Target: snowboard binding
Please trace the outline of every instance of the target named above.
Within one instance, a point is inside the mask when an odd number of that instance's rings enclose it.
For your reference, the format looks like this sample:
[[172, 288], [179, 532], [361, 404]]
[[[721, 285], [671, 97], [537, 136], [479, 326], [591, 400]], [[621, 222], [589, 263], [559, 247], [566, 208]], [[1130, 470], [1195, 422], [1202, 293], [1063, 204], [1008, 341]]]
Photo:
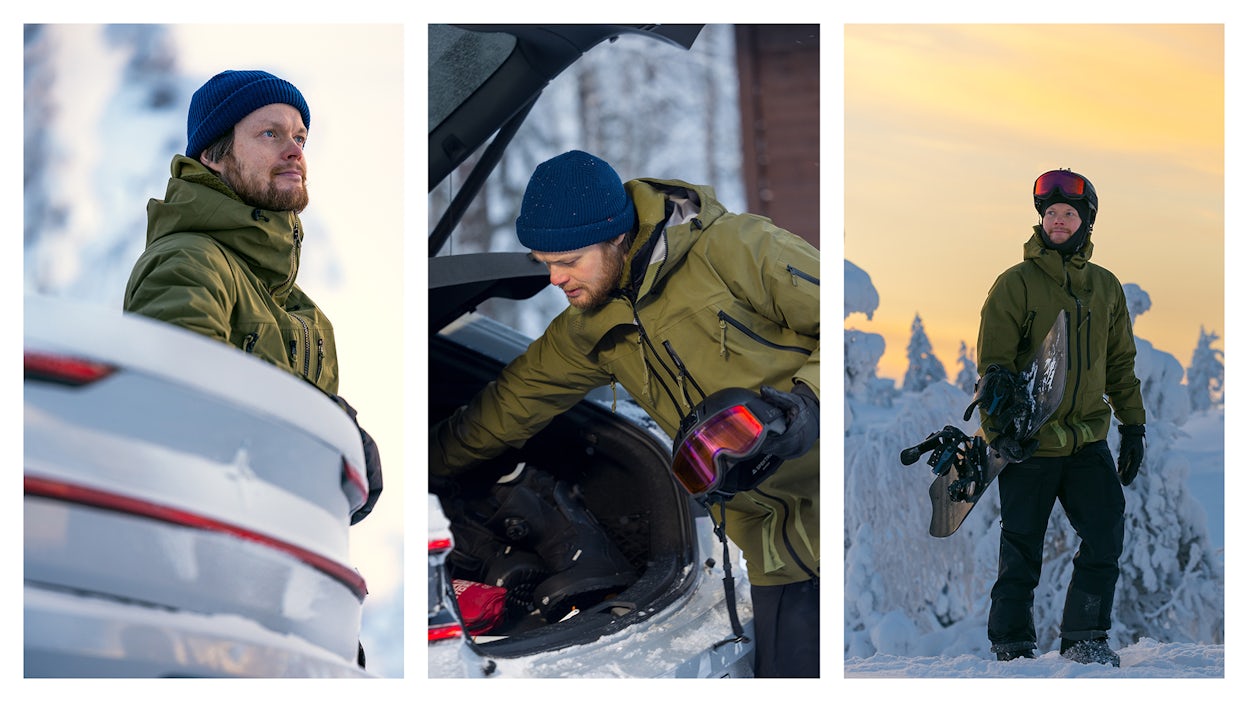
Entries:
[[930, 451], [931, 455], [927, 462], [935, 476], [940, 477], [954, 469], [956, 477], [948, 486], [949, 500], [969, 502], [977, 498], [984, 483], [984, 470], [987, 460], [987, 446], [981, 436], [969, 436], [955, 426], [947, 425], [942, 429], [929, 435], [923, 442], [903, 450], [900, 459], [904, 466], [913, 464], [924, 454]]
[[1025, 374], [1012, 372], [997, 364], [991, 364], [976, 384], [976, 391], [972, 401], [967, 407], [963, 416], [964, 421], [970, 421], [976, 407], [981, 406], [986, 415], [995, 423], [988, 428], [995, 434], [1002, 434], [1020, 439], [1026, 436], [1031, 425], [1034, 403], [1030, 400], [1028, 379]]

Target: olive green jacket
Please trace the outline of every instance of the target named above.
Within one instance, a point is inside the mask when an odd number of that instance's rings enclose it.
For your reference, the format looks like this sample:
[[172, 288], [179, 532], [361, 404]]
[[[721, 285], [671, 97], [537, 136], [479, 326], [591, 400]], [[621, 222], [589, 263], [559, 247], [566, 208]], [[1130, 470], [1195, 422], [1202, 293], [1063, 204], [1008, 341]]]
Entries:
[[303, 231], [296, 213], [263, 211], [244, 204], [219, 178], [200, 163], [183, 156], [174, 157], [165, 200], [149, 200], [147, 246], [133, 267], [124, 296], [124, 310], [168, 322], [235, 346], [310, 381], [325, 392], [336, 395], [339, 380], [332, 324], [296, 283]]
[[1090, 239], [1067, 261], [1058, 252], [1044, 246], [1038, 224], [1024, 247], [1024, 260], [999, 275], [981, 310], [978, 368], [981, 375], [993, 363], [1015, 372], [1029, 361], [1062, 309], [1066, 310], [1068, 321], [1067, 375], [1062, 402], [1053, 418], [1039, 429], [1037, 456], [1070, 455], [1089, 443], [1106, 439], [1113, 412], [1123, 424], [1145, 424], [1146, 418], [1139, 381], [1134, 372], [1136, 350], [1130, 315], [1121, 283], [1111, 272], [1090, 262], [1093, 246]]
[[[637, 209], [639, 225], [619, 294], [601, 308], [589, 312], [570, 307], [552, 321], [545, 333], [475, 398], [436, 428], [431, 438], [431, 471], [445, 476], [519, 446], [596, 387], [622, 385], [666, 433], [674, 435], [682, 418], [699, 399], [694, 382], [708, 395], [727, 386], [757, 390], [765, 384], [789, 391], [798, 380], [819, 394], [819, 252], [808, 243], [759, 216], [726, 212], [710, 187], [669, 180], [640, 179], [624, 184]], [[752, 584], [769, 585], [802, 581], [818, 576], [819, 530], [819, 444], [803, 457], [788, 461], [757, 489], [736, 495], [728, 504], [726, 532], [745, 554]], [[670, 346], [689, 373], [680, 373], [666, 346]]]

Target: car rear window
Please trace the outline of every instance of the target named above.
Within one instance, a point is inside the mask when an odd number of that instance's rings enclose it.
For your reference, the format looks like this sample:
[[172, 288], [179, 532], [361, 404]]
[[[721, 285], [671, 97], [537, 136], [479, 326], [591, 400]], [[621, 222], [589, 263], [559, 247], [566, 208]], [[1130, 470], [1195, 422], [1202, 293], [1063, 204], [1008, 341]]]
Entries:
[[486, 33], [463, 30], [449, 25], [429, 25], [429, 82], [428, 89], [429, 131], [432, 132], [498, 68], [511, 53], [516, 43], [515, 37], [505, 33]]

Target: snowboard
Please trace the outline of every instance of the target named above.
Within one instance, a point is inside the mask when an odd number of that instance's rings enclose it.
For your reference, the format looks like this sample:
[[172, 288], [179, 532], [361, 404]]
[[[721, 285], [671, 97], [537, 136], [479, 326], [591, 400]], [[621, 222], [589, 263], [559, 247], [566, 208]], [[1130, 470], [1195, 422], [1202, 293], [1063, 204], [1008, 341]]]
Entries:
[[[932, 510], [929, 532], [933, 537], [947, 537], [956, 532], [967, 516], [1003, 469], [1011, 462], [987, 445], [982, 426], [970, 438], [954, 426], [946, 426], [917, 445], [906, 449], [900, 454], [903, 465], [913, 464], [924, 452], [933, 451], [928, 462], [936, 476], [928, 489]], [[1061, 402], [1065, 388], [1067, 364], [1067, 313], [1063, 310], [1059, 314], [1030, 361], [1019, 370], [1018, 378], [1025, 390], [1026, 411], [1024, 424], [1016, 429], [1019, 443], [1033, 438], [1036, 433], [1054, 414]]]

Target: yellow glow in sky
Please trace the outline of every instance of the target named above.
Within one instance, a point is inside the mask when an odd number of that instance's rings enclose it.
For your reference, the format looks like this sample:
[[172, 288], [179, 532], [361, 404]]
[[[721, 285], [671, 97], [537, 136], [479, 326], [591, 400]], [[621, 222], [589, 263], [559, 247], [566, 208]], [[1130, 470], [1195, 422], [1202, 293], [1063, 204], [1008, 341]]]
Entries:
[[1201, 328], [1224, 335], [1224, 123], [1223, 26], [1193, 25], [847, 25], [845, 29], [845, 257], [870, 275], [881, 300], [872, 320], [851, 314], [844, 326], [885, 336], [887, 347], [878, 374], [899, 381], [904, 377], [911, 324], [917, 313], [950, 377], [955, 376], [960, 342], [975, 346], [981, 304], [997, 274], [1018, 261], [1037, 218], [1029, 191], [1036, 175], [1053, 168], [1068, 167], [1091, 179], [1100, 198], [1092, 261], [1113, 271], [1124, 284], [1135, 283], [1150, 296], [1152, 307], [1136, 319], [1135, 334], [1188, 365]]

